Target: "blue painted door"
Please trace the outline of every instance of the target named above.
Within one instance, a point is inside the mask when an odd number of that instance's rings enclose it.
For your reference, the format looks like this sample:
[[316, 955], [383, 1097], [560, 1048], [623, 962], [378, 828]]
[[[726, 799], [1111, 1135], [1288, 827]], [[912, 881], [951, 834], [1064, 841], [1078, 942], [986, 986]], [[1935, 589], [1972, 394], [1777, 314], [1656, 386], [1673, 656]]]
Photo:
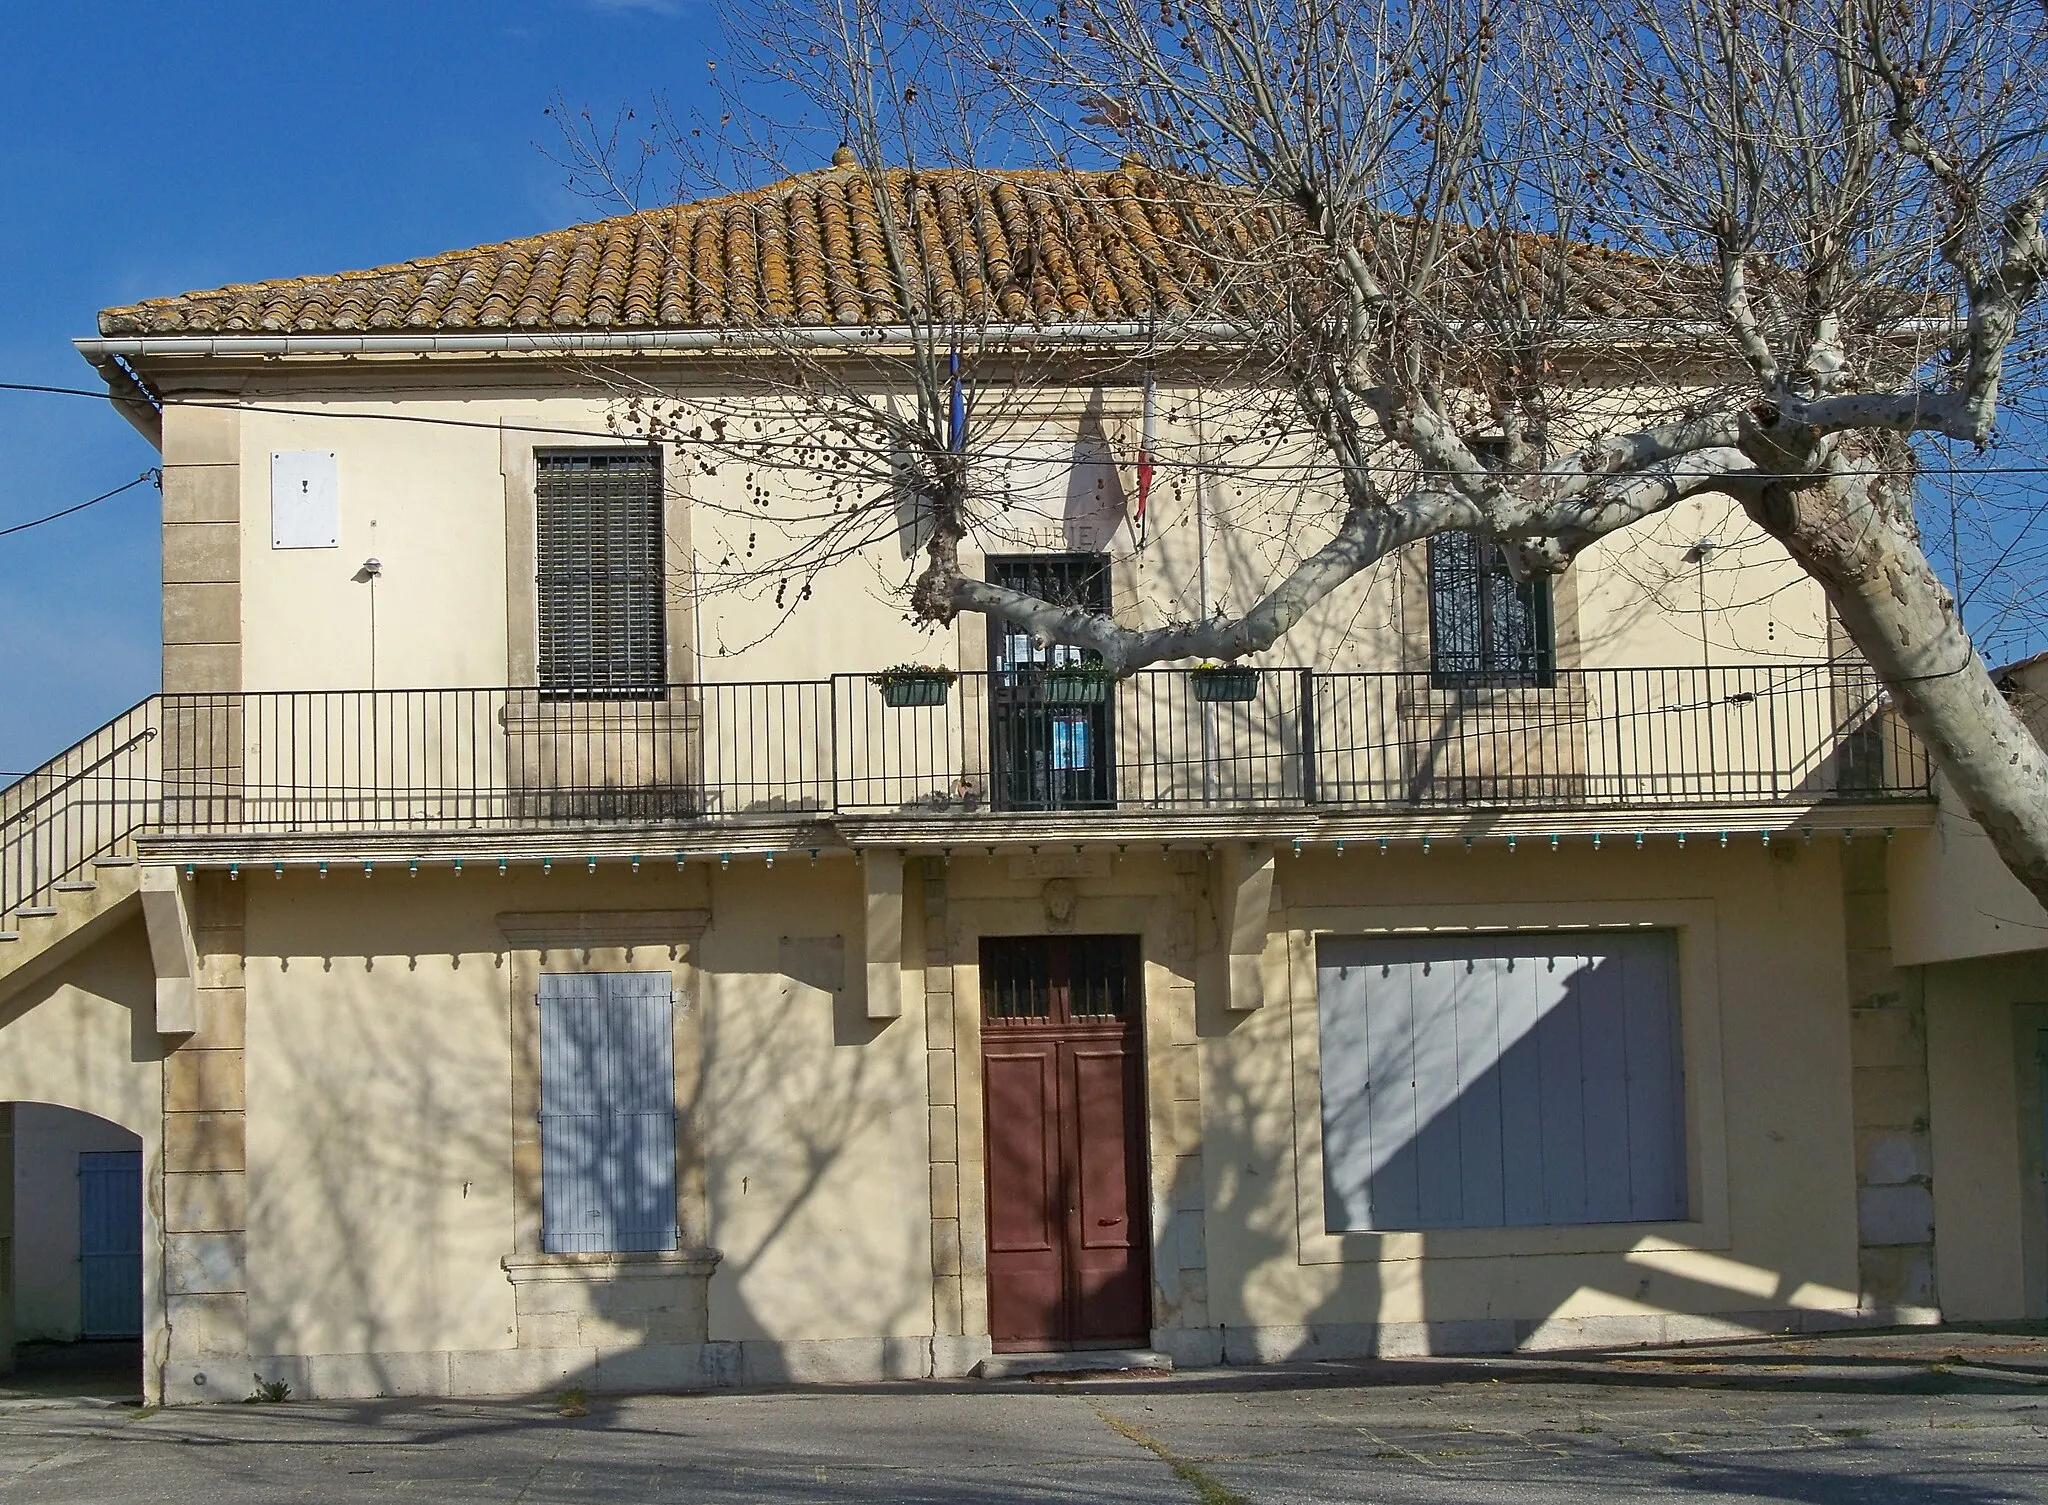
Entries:
[[139, 1151], [82, 1152], [78, 1158], [81, 1337], [92, 1339], [135, 1338], [142, 1334], [141, 1156]]

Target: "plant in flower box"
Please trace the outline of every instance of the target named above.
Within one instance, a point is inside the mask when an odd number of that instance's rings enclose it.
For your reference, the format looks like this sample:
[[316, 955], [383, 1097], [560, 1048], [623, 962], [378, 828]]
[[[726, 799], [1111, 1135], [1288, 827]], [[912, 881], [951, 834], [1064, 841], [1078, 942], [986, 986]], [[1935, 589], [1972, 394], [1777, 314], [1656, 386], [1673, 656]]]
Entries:
[[1040, 696], [1045, 703], [1069, 705], [1099, 704], [1105, 701], [1114, 677], [1105, 666], [1096, 662], [1070, 662], [1047, 668], [1038, 681]]
[[1256, 667], [1228, 663], [1204, 662], [1195, 666], [1188, 671], [1195, 698], [1204, 702], [1248, 702], [1256, 698], [1260, 672]]
[[884, 669], [868, 676], [880, 690], [884, 704], [891, 707], [925, 707], [946, 704], [952, 684], [957, 677], [954, 671], [943, 666], [906, 663]]

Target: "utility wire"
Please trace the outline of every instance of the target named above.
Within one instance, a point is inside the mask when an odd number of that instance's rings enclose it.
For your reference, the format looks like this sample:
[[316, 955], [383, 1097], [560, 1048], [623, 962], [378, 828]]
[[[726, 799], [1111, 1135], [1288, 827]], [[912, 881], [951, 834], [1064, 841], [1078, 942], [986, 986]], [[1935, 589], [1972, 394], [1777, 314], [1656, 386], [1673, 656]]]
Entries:
[[162, 471], [152, 467], [125, 484], [85, 501], [35, 519], [0, 529], [0, 538], [29, 530], [74, 514], [127, 491], [152, 479], [161, 486]]
[[[421, 414], [324, 411], [314, 407], [164, 398], [163, 405], [325, 420], [354, 420], [589, 439], [609, 437], [587, 428], [556, 427], [543, 424], [439, 417]], [[736, 464], [750, 463], [749, 457], [780, 450], [813, 452], [834, 447], [831, 439], [709, 438], [675, 434], [637, 440], [635, 435], [620, 433], [608, 436], [621, 443], [648, 442], [684, 448], [692, 446], [723, 452]], [[1163, 453], [1153, 458], [1159, 469], [1210, 470], [1232, 475], [1272, 472], [1295, 476], [1311, 470], [1333, 471], [1339, 468], [1334, 462], [1308, 460], [1265, 463], [1225, 462], [1219, 465], [1196, 460], [1176, 459]], [[2028, 465], [1918, 467], [1916, 476], [1956, 475], [2048, 475], [2048, 464]], [[0, 390], [79, 397], [104, 402], [116, 400], [111, 392], [28, 383], [0, 382]], [[1249, 443], [1315, 436], [1314, 429], [1249, 431], [1242, 440]], [[1752, 481], [1810, 479], [1803, 473], [1774, 473], [1753, 470], [1741, 472], [1741, 479]], [[992, 445], [978, 450], [988, 458], [1032, 456]], [[1419, 466], [1410, 472], [1419, 477], [1450, 475], [1453, 471]], [[1873, 470], [1840, 472], [1845, 475], [1883, 473]]]

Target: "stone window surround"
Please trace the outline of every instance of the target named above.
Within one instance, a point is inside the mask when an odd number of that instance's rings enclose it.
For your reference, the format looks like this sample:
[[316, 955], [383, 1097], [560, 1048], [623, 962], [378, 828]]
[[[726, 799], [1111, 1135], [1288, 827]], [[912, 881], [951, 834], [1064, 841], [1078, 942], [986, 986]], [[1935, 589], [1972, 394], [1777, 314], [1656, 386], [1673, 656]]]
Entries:
[[[1395, 553], [1402, 669], [1410, 672], [1429, 673], [1434, 665], [1427, 541], [1420, 541]], [[1568, 569], [1551, 578], [1551, 608], [1554, 670], [1561, 675], [1582, 667], [1576, 569]], [[1475, 687], [1458, 693], [1504, 699], [1518, 695], [1558, 696], [1558, 688], [1508, 687], [1490, 689]]]
[[[514, 1280], [543, 1278], [538, 1272], [553, 1267], [581, 1272], [591, 1279], [630, 1278], [646, 1265], [684, 1270], [719, 1257], [707, 1245], [708, 1213], [702, 1134], [693, 1117], [704, 1050], [695, 953], [711, 914], [703, 909], [504, 913], [497, 922], [508, 943], [509, 1016], [512, 1068], [514, 1248], [505, 1265]], [[546, 1255], [541, 1248], [539, 1020], [537, 1002], [541, 976], [604, 972], [666, 973], [671, 976], [675, 1004], [672, 1018], [676, 1103], [676, 1185], [679, 1250], [652, 1260], [617, 1254]]]
[[664, 502], [663, 590], [666, 604], [666, 676], [668, 684], [685, 684], [695, 678], [694, 568], [687, 475], [679, 448], [672, 445], [649, 446], [593, 426], [586, 438], [572, 431], [539, 435], [513, 418], [501, 430], [500, 463], [505, 499], [508, 685], [514, 688], [537, 687], [537, 452], [582, 449], [597, 451], [655, 448], [660, 451]]
[[[1731, 1247], [1715, 911], [1712, 900], [1633, 902], [1301, 907], [1275, 919], [1286, 928], [1288, 986], [1294, 1076], [1297, 1243], [1304, 1265], [1668, 1251], [1726, 1250]], [[1689, 1219], [1680, 1222], [1601, 1224], [1379, 1233], [1326, 1231], [1322, 1142], [1320, 1043], [1315, 950], [1317, 936], [1542, 932], [1623, 928], [1670, 928], [1678, 933], [1681, 1035], [1684, 1054], [1685, 1115]]]

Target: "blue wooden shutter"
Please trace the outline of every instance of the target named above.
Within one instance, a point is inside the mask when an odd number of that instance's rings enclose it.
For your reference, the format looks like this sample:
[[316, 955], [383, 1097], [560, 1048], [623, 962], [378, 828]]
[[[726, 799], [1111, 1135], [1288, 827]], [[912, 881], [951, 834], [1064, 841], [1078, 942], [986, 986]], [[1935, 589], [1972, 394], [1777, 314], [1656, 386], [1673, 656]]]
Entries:
[[142, 1332], [142, 1236], [141, 1157], [139, 1151], [81, 1152], [78, 1157], [81, 1336], [85, 1338], [134, 1338]]
[[543, 1248], [548, 1253], [674, 1250], [679, 1244], [675, 1212], [675, 1131], [671, 983], [668, 973], [544, 975], [541, 985], [541, 1112]]
[[1688, 1212], [1675, 934], [1651, 933], [1325, 940], [1318, 955], [1326, 1214], [1328, 1231], [1557, 1225], [1678, 1220]]

